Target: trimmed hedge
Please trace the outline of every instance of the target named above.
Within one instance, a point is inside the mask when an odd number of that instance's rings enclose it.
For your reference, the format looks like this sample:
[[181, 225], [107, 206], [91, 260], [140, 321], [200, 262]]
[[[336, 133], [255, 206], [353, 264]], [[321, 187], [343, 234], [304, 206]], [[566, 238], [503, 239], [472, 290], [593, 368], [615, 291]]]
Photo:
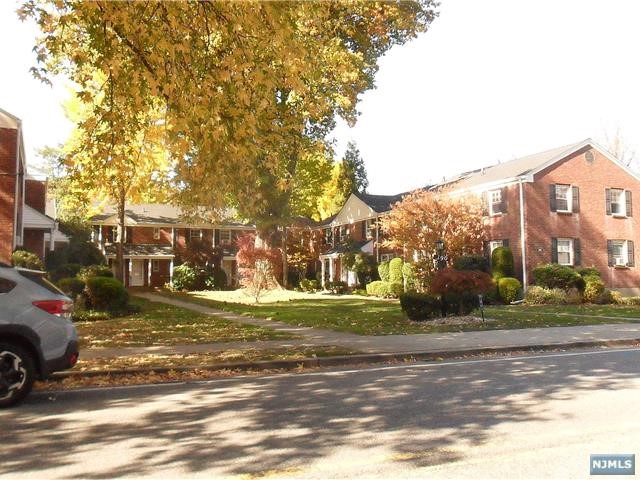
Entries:
[[31, 252], [23, 250], [16, 250], [12, 255], [11, 259], [14, 266], [19, 267], [35, 270], [44, 270], [44, 266], [40, 258], [35, 254]]
[[411, 292], [400, 295], [400, 304], [403, 311], [410, 320], [419, 321], [440, 317], [442, 312], [442, 303], [440, 297], [436, 295]]
[[561, 289], [549, 289], [538, 286], [532, 286], [526, 291], [525, 302], [530, 305], [534, 305], [555, 304], [559, 305], [567, 303], [567, 295], [565, 291]]
[[320, 290], [320, 283], [318, 280], [302, 279], [300, 282], [300, 289], [304, 292], [316, 292], [316, 291]]
[[397, 298], [403, 293], [404, 289], [403, 284], [399, 282], [393, 282], [395, 283], [380, 281], [375, 281], [366, 285], [366, 290], [368, 295], [386, 298]]
[[60, 266], [49, 272], [49, 277], [53, 282], [57, 282], [64, 278], [72, 278], [76, 276], [82, 268], [82, 265], [74, 263], [67, 263]]
[[403, 281], [402, 267], [404, 262], [401, 258], [392, 258], [389, 263], [389, 283], [402, 283]]
[[494, 279], [506, 277], [513, 277], [514, 273], [514, 261], [512, 252], [509, 247], [498, 247], [493, 250], [491, 257], [492, 275]]
[[488, 260], [485, 256], [479, 255], [466, 255], [457, 258], [453, 264], [453, 269], [461, 271], [481, 271], [486, 273], [490, 273], [490, 269]]
[[386, 261], [385, 262], [381, 262], [378, 266], [378, 273], [381, 281], [386, 282], [390, 281], [389, 280], [389, 263], [390, 262]]
[[92, 265], [80, 268], [76, 276], [81, 280], [85, 281], [89, 278], [94, 277], [114, 277], [112, 270], [108, 266], [104, 265]]
[[124, 309], [127, 305], [129, 297], [124, 285], [116, 279], [111, 277], [91, 277], [87, 279], [85, 292], [88, 308], [93, 310], [116, 311]]
[[508, 304], [516, 300], [522, 288], [522, 284], [518, 279], [511, 277], [502, 277], [497, 281], [498, 287], [498, 291], [500, 296], [504, 303]]
[[599, 270], [594, 267], [578, 267], [580, 268], [576, 268], [576, 272], [581, 276], [585, 278], [587, 277], [594, 276], [601, 278], [601, 273]]
[[411, 263], [405, 262], [402, 267], [402, 272], [404, 280], [405, 289], [407, 292], [419, 290], [420, 283], [416, 275], [416, 267]]
[[57, 282], [57, 286], [68, 296], [73, 299], [82, 293], [85, 287], [85, 281], [78, 278], [63, 278]]
[[601, 296], [605, 290], [605, 284], [599, 276], [590, 275], [585, 277], [584, 278], [585, 282], [585, 286], [583, 296], [585, 302], [596, 303]]
[[576, 288], [583, 292], [585, 285], [585, 280], [578, 272], [571, 267], [557, 264], [542, 264], [533, 269], [534, 284], [549, 289], [559, 288], [565, 290], [572, 288]]

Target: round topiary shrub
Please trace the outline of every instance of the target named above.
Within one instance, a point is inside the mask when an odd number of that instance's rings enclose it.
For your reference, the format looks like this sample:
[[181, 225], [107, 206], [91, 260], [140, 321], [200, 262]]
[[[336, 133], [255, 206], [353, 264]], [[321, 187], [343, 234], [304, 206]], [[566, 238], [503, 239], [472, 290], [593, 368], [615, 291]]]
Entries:
[[91, 266], [81, 267], [76, 276], [80, 279], [86, 282], [87, 279], [93, 277], [114, 277], [113, 272], [109, 266], [103, 265], [89, 265]]
[[514, 273], [514, 261], [512, 252], [509, 247], [498, 247], [493, 250], [491, 257], [492, 275], [494, 279], [505, 277], [513, 277]]
[[390, 281], [389, 280], [389, 262], [385, 261], [386, 262], [381, 262], [378, 266], [378, 270], [379, 276], [381, 281], [386, 282]]
[[504, 303], [509, 304], [517, 299], [522, 288], [522, 284], [518, 279], [511, 277], [503, 277], [498, 280], [498, 290], [500, 297]]
[[91, 277], [87, 279], [84, 294], [86, 296], [88, 308], [96, 310], [112, 311], [116, 311], [124, 309], [129, 301], [128, 293], [122, 283], [116, 279], [111, 277]]
[[12, 262], [14, 266], [19, 267], [35, 270], [44, 270], [44, 266], [40, 258], [35, 254], [31, 252], [23, 250], [16, 250], [12, 255]]
[[78, 278], [63, 278], [57, 282], [57, 286], [67, 295], [71, 298], [74, 299], [83, 292], [85, 286], [85, 282]]
[[389, 283], [402, 283], [403, 281], [402, 269], [404, 261], [400, 258], [393, 258], [389, 263]]
[[190, 291], [195, 289], [198, 279], [198, 271], [192, 267], [187, 264], [184, 264], [174, 268], [173, 275], [172, 284], [174, 289], [179, 290], [183, 290]]
[[403, 311], [410, 320], [419, 321], [435, 318], [441, 316], [442, 304], [439, 296], [430, 294], [425, 294], [413, 292], [410, 292], [400, 295], [400, 304]]

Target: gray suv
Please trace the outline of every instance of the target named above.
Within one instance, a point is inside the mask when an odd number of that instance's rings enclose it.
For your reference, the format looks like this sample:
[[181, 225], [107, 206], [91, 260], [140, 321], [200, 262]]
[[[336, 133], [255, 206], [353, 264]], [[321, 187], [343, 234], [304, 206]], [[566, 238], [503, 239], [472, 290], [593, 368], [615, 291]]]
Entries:
[[22, 400], [31, 390], [35, 379], [44, 379], [53, 372], [73, 367], [78, 359], [78, 340], [76, 330], [70, 319], [73, 304], [71, 300], [45, 278], [44, 272], [11, 267], [0, 263], [0, 408], [11, 406]]

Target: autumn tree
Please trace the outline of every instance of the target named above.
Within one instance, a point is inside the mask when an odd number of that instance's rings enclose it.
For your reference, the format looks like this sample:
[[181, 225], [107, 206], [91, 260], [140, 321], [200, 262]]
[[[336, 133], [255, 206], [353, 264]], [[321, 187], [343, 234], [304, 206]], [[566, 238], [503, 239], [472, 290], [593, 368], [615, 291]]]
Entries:
[[439, 193], [422, 190], [418, 190], [409, 194], [393, 206], [389, 214], [381, 219], [382, 230], [388, 238], [383, 244], [393, 248], [403, 249], [409, 258], [418, 257], [416, 274], [424, 285], [429, 284], [436, 270], [434, 259], [436, 252], [436, 241], [443, 240], [449, 265], [462, 255], [481, 253], [484, 234], [481, 201], [475, 197], [461, 198], [453, 198], [445, 192]]
[[279, 275], [280, 258], [280, 252], [276, 249], [266, 245], [257, 243], [253, 234], [247, 234], [239, 237], [236, 241], [238, 247], [238, 251], [236, 255], [238, 266], [238, 272], [240, 279], [240, 283], [253, 298], [257, 304], [264, 292], [278, 287], [277, 279]]
[[[307, 209], [305, 202], [298, 202], [297, 188], [313, 168], [300, 172], [304, 161], [323, 162], [327, 135], [338, 116], [353, 124], [357, 116], [356, 105], [359, 94], [373, 87], [379, 58], [393, 46], [402, 44], [425, 31], [436, 15], [433, 0], [386, 2], [357, 1], [353, 2], [216, 2], [212, 1], [166, 2], [128, 2], [64, 0], [25, 0], [19, 11], [20, 17], [34, 19], [43, 33], [36, 46], [38, 62], [33, 74], [47, 81], [54, 74], [67, 75], [79, 88], [79, 98], [93, 105], [93, 95], [85, 93], [96, 72], [112, 80], [102, 85], [102, 95], [110, 94], [139, 113], [160, 102], [164, 110], [168, 148], [175, 163], [176, 181], [182, 206], [204, 206], [214, 210], [226, 207], [230, 202], [242, 207], [247, 218], [267, 217], [266, 230], [280, 211]], [[101, 137], [101, 150], [126, 148], [132, 137], [139, 135], [140, 123], [127, 121], [113, 138]], [[280, 193], [288, 208], [275, 208], [269, 216], [266, 205]], [[105, 109], [94, 109], [95, 122], [109, 114]]]
[[324, 187], [323, 195], [319, 197], [318, 206], [322, 218], [328, 217], [338, 212], [352, 193], [365, 193], [368, 186], [368, 180], [365, 165], [355, 142], [349, 142], [346, 150], [344, 156], [341, 161], [335, 163], [332, 170], [330, 179]]

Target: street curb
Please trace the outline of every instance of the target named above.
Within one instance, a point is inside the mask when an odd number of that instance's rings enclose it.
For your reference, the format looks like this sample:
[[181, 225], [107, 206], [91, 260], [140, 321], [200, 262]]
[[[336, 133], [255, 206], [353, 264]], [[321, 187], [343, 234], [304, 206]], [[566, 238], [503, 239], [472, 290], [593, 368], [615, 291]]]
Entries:
[[171, 372], [182, 372], [198, 370], [203, 371], [222, 371], [226, 370], [241, 371], [282, 370], [291, 370], [299, 368], [310, 368], [342, 366], [351, 366], [365, 364], [412, 361], [430, 361], [485, 354], [495, 354], [528, 351], [547, 351], [561, 349], [571, 349], [597, 347], [629, 346], [640, 342], [640, 338], [631, 339], [588, 341], [581, 341], [566, 343], [500, 347], [486, 347], [457, 350], [435, 351], [424, 351], [364, 354], [286, 360], [224, 363], [176, 367], [150, 367], [79, 372], [71, 371], [57, 372], [52, 374], [49, 379], [54, 381], [68, 378], [108, 376], [121, 376], [153, 373], [160, 374]]

